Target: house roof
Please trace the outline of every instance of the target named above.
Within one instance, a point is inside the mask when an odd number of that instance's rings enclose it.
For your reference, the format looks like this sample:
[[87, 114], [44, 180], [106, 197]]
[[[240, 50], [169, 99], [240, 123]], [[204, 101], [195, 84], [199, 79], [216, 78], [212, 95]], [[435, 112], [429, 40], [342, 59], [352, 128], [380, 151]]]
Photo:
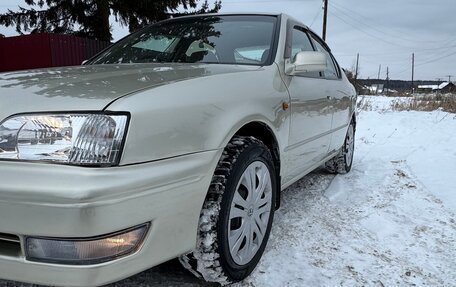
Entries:
[[439, 89], [439, 85], [419, 85], [418, 88], [421, 89], [430, 89], [434, 90]]
[[440, 84], [438, 88], [440, 89], [438, 90], [441, 90], [450, 85], [453, 86], [454, 86], [454, 84], [450, 82], [445, 82], [441, 84]]
[[450, 85], [453, 86], [454, 86], [454, 84], [450, 82], [444, 82], [439, 85], [419, 85], [418, 88], [421, 89], [426, 89], [437, 90], [441, 90], [445, 88]]

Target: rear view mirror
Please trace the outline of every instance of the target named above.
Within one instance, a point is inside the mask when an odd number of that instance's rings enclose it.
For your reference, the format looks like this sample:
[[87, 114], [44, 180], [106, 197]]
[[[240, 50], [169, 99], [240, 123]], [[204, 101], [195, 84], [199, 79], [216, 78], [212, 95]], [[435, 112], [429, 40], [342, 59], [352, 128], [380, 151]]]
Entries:
[[327, 67], [327, 61], [326, 56], [323, 52], [307, 51], [303, 51], [296, 54], [296, 55], [293, 63], [289, 63], [287, 69], [287, 74], [294, 75], [302, 73], [313, 72], [324, 72]]

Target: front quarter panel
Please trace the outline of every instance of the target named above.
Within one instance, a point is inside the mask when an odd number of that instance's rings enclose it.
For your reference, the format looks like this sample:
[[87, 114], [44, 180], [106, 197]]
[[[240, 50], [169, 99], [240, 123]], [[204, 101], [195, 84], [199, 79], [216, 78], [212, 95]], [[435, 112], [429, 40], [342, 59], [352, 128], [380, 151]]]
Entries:
[[243, 71], [177, 82], [145, 91], [120, 99], [109, 106], [107, 110], [118, 111], [128, 111], [132, 115], [128, 134], [121, 161], [121, 165], [125, 165], [151, 161], [204, 151], [220, 149], [224, 148], [233, 135], [245, 124], [256, 121], [262, 122], [268, 125], [275, 134], [281, 149], [285, 146], [288, 138], [289, 118], [289, 112], [282, 109], [282, 103], [288, 101], [288, 94], [275, 65], [264, 67], [246, 67]]

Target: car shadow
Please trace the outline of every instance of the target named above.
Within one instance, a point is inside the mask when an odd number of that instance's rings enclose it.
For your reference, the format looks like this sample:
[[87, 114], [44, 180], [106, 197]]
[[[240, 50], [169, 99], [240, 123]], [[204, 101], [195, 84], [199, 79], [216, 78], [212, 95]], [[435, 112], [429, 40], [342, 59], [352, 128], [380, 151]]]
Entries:
[[220, 286], [219, 284], [208, 283], [196, 277], [183, 267], [177, 259], [175, 259], [128, 278], [123, 280], [106, 286], [107, 287], [128, 287], [139, 286], [144, 287], [167, 286], [194, 287], [201, 286], [207, 287]]
[[[105, 286], [106, 287], [154, 287], [158, 286], [165, 287], [177, 286], [182, 287], [194, 287], [201, 286], [206, 287], [219, 286], [218, 284], [208, 283], [196, 277], [184, 268], [177, 259], [174, 259], [150, 269], [128, 278]], [[39, 285], [15, 282], [11, 281], [0, 280], [0, 287], [45, 287]]]

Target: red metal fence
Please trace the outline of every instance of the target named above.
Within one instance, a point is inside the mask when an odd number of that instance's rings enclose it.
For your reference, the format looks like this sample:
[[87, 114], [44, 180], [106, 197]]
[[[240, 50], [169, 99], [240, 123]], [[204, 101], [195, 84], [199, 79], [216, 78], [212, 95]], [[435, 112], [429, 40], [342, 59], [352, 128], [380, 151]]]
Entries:
[[0, 72], [39, 68], [79, 65], [85, 60], [90, 58], [111, 44], [109, 42], [105, 42], [73, 36], [56, 34], [32, 34], [30, 35], [18, 36], [14, 37], [0, 38]]

